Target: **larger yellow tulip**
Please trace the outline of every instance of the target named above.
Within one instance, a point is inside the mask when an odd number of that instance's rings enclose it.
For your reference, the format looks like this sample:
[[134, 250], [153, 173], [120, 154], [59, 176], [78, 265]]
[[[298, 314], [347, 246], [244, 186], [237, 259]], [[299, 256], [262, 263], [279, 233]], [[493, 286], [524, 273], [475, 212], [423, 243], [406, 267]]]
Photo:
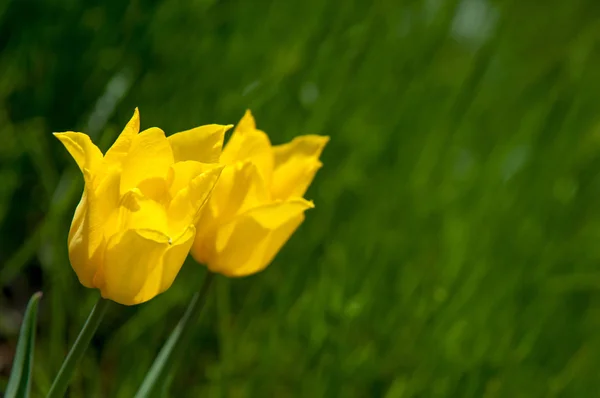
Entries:
[[245, 276], [261, 271], [269, 264], [283, 245], [304, 220], [304, 211], [313, 207], [313, 203], [302, 198], [321, 165], [319, 157], [329, 138], [324, 136], [311, 135], [301, 136], [284, 145], [272, 146], [267, 135], [256, 128], [252, 114], [247, 111], [224, 149], [220, 162], [226, 165], [197, 225], [197, 234], [192, 250], [192, 255], [197, 261], [206, 265], [211, 271], [234, 277]]
[[160, 128], [151, 128], [139, 133], [139, 114], [136, 108], [134, 115], [111, 148], [103, 155], [86, 134], [74, 132], [55, 133], [77, 163], [84, 176], [85, 186], [81, 200], [76, 209], [68, 239], [70, 262], [83, 286], [99, 289], [103, 297], [125, 305], [138, 304], [147, 301], [169, 288], [180, 269], [194, 240], [196, 223], [202, 208], [224, 167], [216, 163], [221, 153], [224, 132], [232, 126], [208, 125], [175, 134], [167, 138]]

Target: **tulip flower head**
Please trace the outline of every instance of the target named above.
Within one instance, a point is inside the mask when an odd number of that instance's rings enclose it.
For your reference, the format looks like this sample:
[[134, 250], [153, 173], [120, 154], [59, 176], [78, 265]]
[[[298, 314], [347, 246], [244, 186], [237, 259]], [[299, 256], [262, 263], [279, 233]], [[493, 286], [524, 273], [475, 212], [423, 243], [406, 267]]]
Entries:
[[266, 268], [280, 249], [304, 220], [304, 211], [313, 207], [313, 203], [302, 198], [322, 164], [319, 157], [329, 138], [324, 136], [312, 135], [301, 136], [284, 145], [272, 146], [266, 133], [257, 129], [252, 114], [247, 111], [223, 151], [220, 161], [225, 167], [197, 224], [197, 233], [191, 254], [197, 261], [206, 265], [211, 271], [234, 277], [240, 277], [256, 273]]
[[211, 125], [203, 126], [166, 137], [160, 128], [151, 128], [139, 133], [139, 113], [136, 108], [134, 115], [111, 148], [104, 155], [86, 134], [74, 132], [55, 133], [74, 159], [83, 174], [85, 185], [81, 200], [76, 209], [68, 239], [70, 262], [80, 281], [86, 287], [99, 289], [103, 297], [125, 305], [138, 304], [149, 300], [170, 287], [181, 267], [193, 243], [200, 211], [210, 194], [223, 168], [218, 163], [225, 131], [232, 126]]

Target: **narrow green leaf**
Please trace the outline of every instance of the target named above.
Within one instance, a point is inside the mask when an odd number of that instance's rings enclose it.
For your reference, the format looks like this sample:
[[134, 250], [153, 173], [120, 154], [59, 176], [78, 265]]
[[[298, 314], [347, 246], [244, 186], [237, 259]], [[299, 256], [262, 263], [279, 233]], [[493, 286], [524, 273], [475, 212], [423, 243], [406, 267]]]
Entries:
[[106, 312], [111, 301], [100, 296], [91, 311], [75, 342], [71, 348], [51, 386], [46, 398], [60, 398], [64, 397], [74, 372], [82, 358]]
[[147, 398], [159, 396], [166, 396], [170, 385], [174, 377], [172, 372], [178, 358], [182, 353], [186, 346], [195, 325], [208, 298], [208, 291], [215, 275], [209, 272], [206, 276], [200, 291], [193, 296], [183, 316], [163, 346], [134, 398]]
[[43, 293], [39, 292], [33, 295], [28, 304], [20, 331], [16, 352], [10, 376], [5, 394], [5, 398], [26, 398], [29, 396], [34, 355], [35, 338], [38, 304]]

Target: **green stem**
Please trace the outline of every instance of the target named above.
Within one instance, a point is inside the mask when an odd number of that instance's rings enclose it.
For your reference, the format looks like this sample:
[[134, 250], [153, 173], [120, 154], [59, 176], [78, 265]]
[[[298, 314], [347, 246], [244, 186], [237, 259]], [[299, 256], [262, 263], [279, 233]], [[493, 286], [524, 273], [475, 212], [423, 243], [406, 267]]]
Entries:
[[186, 344], [195, 323], [199, 317], [208, 297], [208, 293], [211, 283], [214, 278], [214, 274], [208, 271], [200, 290], [194, 295], [183, 316], [171, 334], [159, 353], [152, 366], [135, 396], [135, 398], [144, 398], [151, 397], [156, 391], [158, 386], [162, 386], [166, 380], [167, 372], [171, 370], [174, 359], [178, 356], [180, 351]]
[[59, 371], [54, 381], [46, 398], [63, 398], [73, 374], [75, 368], [85, 352], [105, 313], [110, 301], [100, 297], [94, 306], [88, 317], [73, 346], [69, 352]]

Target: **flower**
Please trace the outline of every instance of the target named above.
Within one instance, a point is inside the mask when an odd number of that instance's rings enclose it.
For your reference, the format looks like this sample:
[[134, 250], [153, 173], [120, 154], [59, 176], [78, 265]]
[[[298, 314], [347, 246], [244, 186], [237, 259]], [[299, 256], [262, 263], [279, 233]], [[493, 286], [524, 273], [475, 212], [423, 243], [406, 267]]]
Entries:
[[137, 107], [133, 116], [111, 148], [104, 155], [86, 134], [74, 132], [55, 133], [74, 159], [84, 176], [85, 186], [81, 200], [75, 211], [68, 238], [70, 262], [80, 281], [86, 287], [99, 289], [103, 297], [125, 305], [138, 304], [149, 300], [169, 288], [180, 269], [194, 240], [196, 223], [203, 205], [209, 196], [224, 167], [218, 164], [225, 131], [233, 126], [206, 125], [166, 137], [161, 129], [154, 127], [139, 133], [140, 123]]
[[314, 135], [301, 136], [284, 145], [272, 146], [266, 133], [256, 129], [254, 117], [247, 111], [223, 151], [220, 162], [226, 166], [197, 224], [197, 233], [191, 253], [195, 260], [206, 265], [211, 271], [234, 277], [240, 277], [256, 273], [266, 268], [280, 249], [304, 220], [304, 211], [315, 206], [302, 197], [322, 164], [318, 158], [330, 137]]

